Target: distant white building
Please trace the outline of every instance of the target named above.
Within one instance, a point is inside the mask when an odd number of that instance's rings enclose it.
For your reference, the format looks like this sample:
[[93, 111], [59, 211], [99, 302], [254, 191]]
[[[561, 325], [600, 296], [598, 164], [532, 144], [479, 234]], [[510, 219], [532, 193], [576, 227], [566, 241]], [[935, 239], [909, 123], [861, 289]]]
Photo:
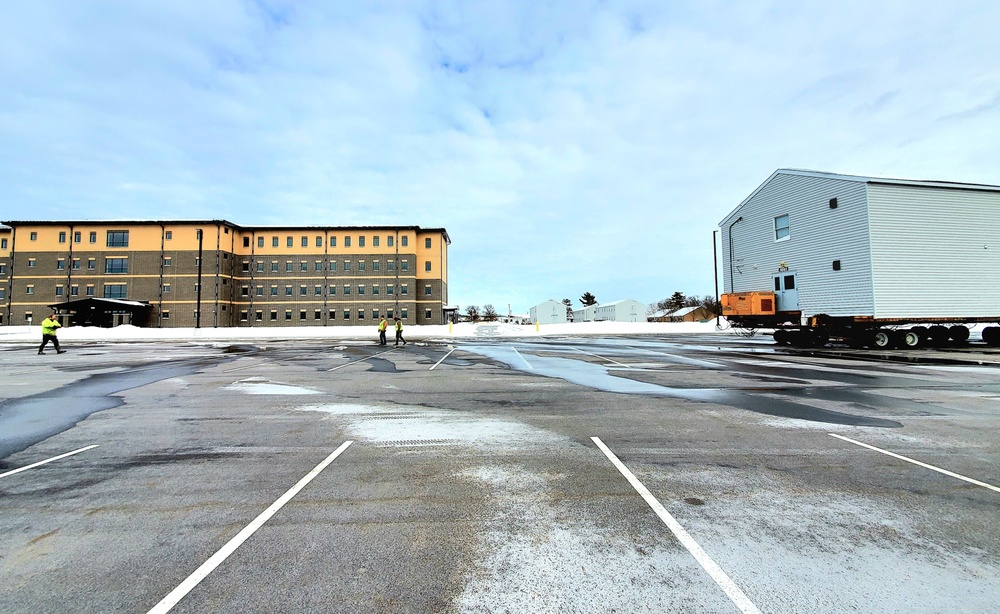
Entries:
[[645, 305], [633, 299], [624, 299], [617, 301], [593, 306], [594, 311], [593, 316], [593, 321], [639, 322], [646, 322], [646, 309]]
[[577, 310], [573, 310], [573, 322], [585, 322], [594, 321], [594, 317], [595, 311], [598, 305], [590, 305]]
[[567, 312], [566, 305], [560, 302], [550, 299], [540, 304], [530, 308], [529, 315], [531, 322], [540, 324], [563, 323], [567, 323]]

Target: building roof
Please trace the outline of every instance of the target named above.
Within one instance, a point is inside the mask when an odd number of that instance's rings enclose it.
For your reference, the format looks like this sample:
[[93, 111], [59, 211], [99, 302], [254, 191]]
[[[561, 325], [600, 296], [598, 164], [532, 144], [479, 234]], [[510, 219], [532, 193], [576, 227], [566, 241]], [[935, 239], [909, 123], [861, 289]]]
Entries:
[[851, 175], [802, 169], [777, 169], [718, 224], [722, 227], [731, 218], [766, 185], [779, 175], [791, 175], [839, 180], [870, 184], [895, 185], [960, 190], [1000, 192], [1000, 186], [981, 184], [928, 180], [898, 179]]

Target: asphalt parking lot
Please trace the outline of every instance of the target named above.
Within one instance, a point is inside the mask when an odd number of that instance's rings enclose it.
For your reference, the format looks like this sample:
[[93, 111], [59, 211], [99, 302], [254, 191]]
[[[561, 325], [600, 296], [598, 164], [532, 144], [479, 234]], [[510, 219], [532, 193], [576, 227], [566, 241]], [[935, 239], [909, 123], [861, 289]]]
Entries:
[[946, 353], [948, 357], [778, 351], [763, 339], [693, 336], [433, 341], [386, 348], [357, 342], [277, 341], [238, 343], [85, 343], [62, 355], [38, 356], [29, 346], [0, 345], [0, 571], [0, 612], [67, 612], [987, 612], [1000, 603], [1000, 369], [989, 352]]

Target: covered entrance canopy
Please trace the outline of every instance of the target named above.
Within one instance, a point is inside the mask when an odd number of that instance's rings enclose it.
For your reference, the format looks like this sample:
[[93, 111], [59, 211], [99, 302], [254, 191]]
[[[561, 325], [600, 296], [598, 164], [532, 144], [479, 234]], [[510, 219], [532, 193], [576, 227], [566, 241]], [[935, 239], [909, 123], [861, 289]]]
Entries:
[[146, 325], [152, 305], [145, 302], [120, 299], [100, 298], [93, 297], [84, 299], [48, 305], [55, 312], [70, 313], [70, 324], [78, 326], [95, 326], [108, 328], [123, 324], [131, 324], [137, 326], [142, 326]]

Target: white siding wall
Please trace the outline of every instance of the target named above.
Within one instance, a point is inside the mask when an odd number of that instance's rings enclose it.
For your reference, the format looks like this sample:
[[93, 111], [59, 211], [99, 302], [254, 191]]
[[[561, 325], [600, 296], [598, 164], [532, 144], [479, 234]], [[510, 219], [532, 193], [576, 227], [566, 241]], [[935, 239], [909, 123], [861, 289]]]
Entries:
[[[757, 192], [724, 220], [721, 226], [724, 287], [729, 292], [773, 290], [772, 275], [777, 273], [781, 262], [786, 262], [790, 273], [796, 273], [800, 307], [805, 317], [821, 313], [832, 315], [873, 315], [874, 309], [865, 182], [854, 180], [779, 173], [759, 188]], [[789, 239], [775, 242], [774, 217], [789, 214]], [[838, 198], [838, 208], [829, 209], [830, 198]], [[840, 260], [841, 270], [833, 271], [833, 260]], [[732, 240], [732, 258], [730, 254], [730, 232]]]
[[593, 318], [596, 321], [641, 322], [645, 322], [645, 306], [641, 303], [632, 299], [627, 299], [603, 305], [597, 305], [594, 311]]
[[1000, 314], [1000, 193], [872, 183], [868, 185], [876, 316], [882, 318], [909, 317], [990, 317]]
[[541, 324], [556, 323], [563, 323], [567, 322], [566, 311], [566, 306], [560, 302], [553, 300], [549, 300], [536, 306], [530, 308], [530, 317], [532, 322]]

